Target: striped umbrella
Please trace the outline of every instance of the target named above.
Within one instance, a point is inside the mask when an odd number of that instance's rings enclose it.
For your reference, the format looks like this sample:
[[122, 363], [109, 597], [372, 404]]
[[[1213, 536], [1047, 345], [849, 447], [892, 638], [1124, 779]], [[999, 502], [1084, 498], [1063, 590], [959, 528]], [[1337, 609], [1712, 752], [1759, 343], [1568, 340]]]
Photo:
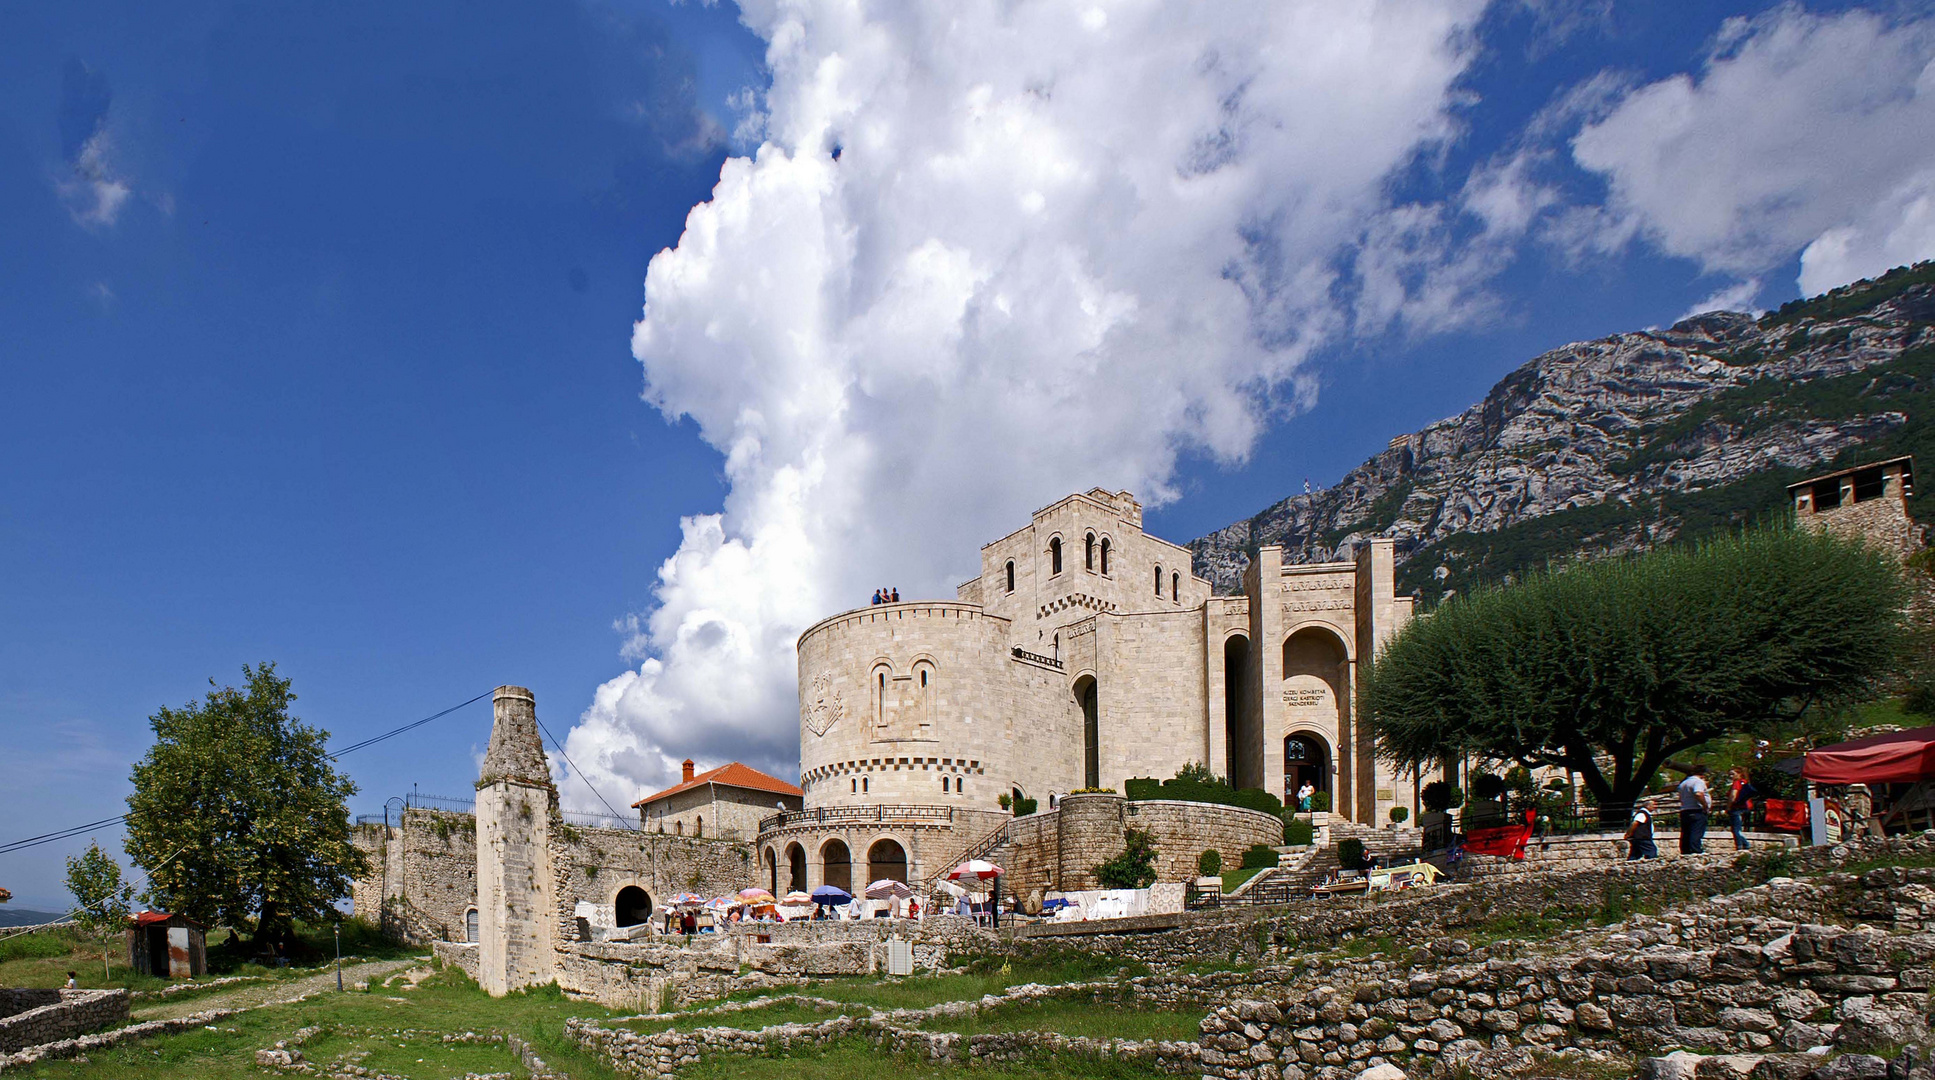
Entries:
[[668, 904], [674, 907], [683, 907], [702, 906], [705, 901], [703, 897], [690, 892], [681, 892], [672, 897]]
[[795, 890], [787, 893], [782, 899], [781, 903], [791, 906], [813, 904], [813, 897], [804, 891]]
[[879, 879], [868, 885], [865, 891], [866, 898], [873, 900], [880, 900], [911, 897], [914, 893], [905, 883], [892, 879]]
[[776, 898], [767, 890], [755, 887], [740, 890], [737, 895], [740, 903], [745, 904], [777, 904]]
[[957, 881], [969, 880], [974, 881], [985, 881], [1000, 876], [1003, 872], [999, 866], [981, 859], [971, 859], [950, 870], [946, 876], [948, 880]]

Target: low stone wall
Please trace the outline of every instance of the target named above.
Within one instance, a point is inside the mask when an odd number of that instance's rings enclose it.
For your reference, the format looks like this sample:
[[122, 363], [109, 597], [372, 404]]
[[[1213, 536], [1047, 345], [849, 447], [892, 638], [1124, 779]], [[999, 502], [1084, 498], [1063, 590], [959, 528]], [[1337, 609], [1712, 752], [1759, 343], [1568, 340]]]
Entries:
[[9, 1004], [30, 1006], [0, 1019], [0, 1053], [8, 1053], [32, 1046], [66, 1039], [126, 1020], [129, 1014], [129, 994], [126, 990], [56, 990], [54, 1001], [32, 1006], [46, 992], [9, 990]]
[[[1489, 856], [1469, 856], [1469, 871], [1473, 881], [1499, 877], [1519, 877], [1562, 871], [1590, 870], [1627, 859], [1627, 845], [1618, 832], [1537, 837], [1528, 844], [1525, 859], [1521, 861]], [[1792, 834], [1765, 832], [1747, 832], [1751, 851], [1760, 853], [1799, 848], [1799, 839]], [[1731, 858], [1740, 854], [1734, 847], [1730, 832], [1722, 828], [1718, 832], [1710, 830], [1706, 837], [1707, 856]], [[1657, 847], [1670, 858], [1678, 850], [1679, 836], [1678, 830], [1659, 830], [1656, 835]]]
[[461, 969], [474, 980], [480, 979], [480, 947], [474, 943], [435, 941], [431, 943], [434, 957], [443, 964]]
[[10, 1017], [25, 1011], [56, 1003], [61, 1000], [61, 991], [53, 988], [0, 988], [0, 1018]]

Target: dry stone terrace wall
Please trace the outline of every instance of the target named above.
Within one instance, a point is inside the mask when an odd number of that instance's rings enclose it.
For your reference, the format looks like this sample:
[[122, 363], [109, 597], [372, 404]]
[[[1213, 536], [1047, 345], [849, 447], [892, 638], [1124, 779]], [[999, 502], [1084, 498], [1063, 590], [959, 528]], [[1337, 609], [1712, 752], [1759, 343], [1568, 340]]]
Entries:
[[9, 1010], [0, 1020], [0, 1054], [71, 1038], [128, 1019], [130, 995], [123, 989], [108, 990], [0, 991], [0, 1009]]
[[1067, 891], [1097, 888], [1092, 868], [1117, 856], [1124, 850], [1126, 827], [1151, 832], [1158, 854], [1156, 870], [1159, 882], [1181, 882], [1197, 877], [1197, 860], [1204, 850], [1214, 848], [1222, 854], [1226, 866], [1235, 866], [1244, 851], [1256, 844], [1279, 846], [1283, 840], [1283, 824], [1277, 817], [1247, 808], [1171, 800], [1128, 801], [1118, 795], [1089, 794], [1064, 796], [1057, 810], [1014, 820], [1004, 852], [1008, 891], [1027, 898], [1051, 890]]
[[[1337, 969], [1323, 986], [1217, 1008], [1203, 1021], [1203, 1073], [1235, 1080], [1338, 1080], [1385, 1061], [1401, 1062], [1413, 1076], [1431, 1073], [1434, 1065], [1513, 1047], [1596, 1051], [1621, 1057], [1683, 1045], [1737, 1053], [1804, 1050], [1822, 1045], [1856, 1053], [1926, 1037], [1927, 992], [1935, 981], [1935, 932], [1892, 933], [1876, 927], [1797, 923], [1754, 911], [1815, 908], [1819, 885], [1783, 880], [1664, 918], [1637, 917], [1581, 949], [1558, 955], [1453, 965], [1436, 970], [1375, 965], [1355, 974]], [[1903, 914], [1917, 927], [1935, 917], [1935, 895], [1924, 882], [1880, 872], [1854, 881], [1830, 883]], [[1935, 881], [1935, 871], [1908, 872]]]

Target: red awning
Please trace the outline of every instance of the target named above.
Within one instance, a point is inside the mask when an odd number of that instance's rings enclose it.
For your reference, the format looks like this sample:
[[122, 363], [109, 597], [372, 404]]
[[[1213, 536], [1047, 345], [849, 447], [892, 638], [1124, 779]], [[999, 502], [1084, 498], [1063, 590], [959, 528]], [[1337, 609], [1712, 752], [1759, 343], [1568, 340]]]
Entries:
[[1873, 736], [1809, 751], [1802, 766], [1802, 777], [1819, 783], [1847, 784], [1908, 783], [1935, 778], [1935, 726]]

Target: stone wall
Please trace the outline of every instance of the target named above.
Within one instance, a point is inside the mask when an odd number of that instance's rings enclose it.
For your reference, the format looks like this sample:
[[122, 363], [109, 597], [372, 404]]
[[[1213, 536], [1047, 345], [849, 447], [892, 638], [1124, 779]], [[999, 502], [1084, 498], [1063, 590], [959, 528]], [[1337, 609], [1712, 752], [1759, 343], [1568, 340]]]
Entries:
[[1092, 868], [1122, 853], [1127, 826], [1151, 832], [1157, 851], [1157, 881], [1173, 883], [1195, 878], [1199, 854], [1208, 847], [1220, 851], [1227, 866], [1235, 866], [1244, 851], [1256, 844], [1279, 847], [1283, 838], [1283, 822], [1271, 815], [1239, 807], [1170, 800], [1128, 801], [1112, 793], [1064, 796], [1057, 810], [1014, 820], [1004, 852], [1007, 890], [1027, 898], [1049, 891], [1075, 891], [1098, 888]]
[[[1217, 1009], [1202, 1023], [1204, 1075], [1246, 1080], [1335, 1080], [1388, 1060], [1400, 1061], [1413, 1076], [1431, 1073], [1433, 1063], [1522, 1048], [1632, 1055], [1681, 1045], [1745, 1054], [1828, 1046], [1854, 1052], [1928, 1036], [1922, 1017], [1935, 975], [1935, 934], [1796, 922], [1792, 919], [1862, 896], [1891, 910], [1907, 908], [1916, 927], [1935, 915], [1935, 892], [1896, 873], [1816, 884], [1782, 880], [1692, 906], [1665, 918], [1640, 916], [1554, 955], [1456, 964], [1435, 970], [1372, 964], [1357, 972], [1331, 971], [1325, 983]], [[1925, 869], [1908, 876], [1935, 878]]]
[[[0, 1019], [0, 1054], [9, 1053], [28, 1047], [67, 1039], [127, 1020], [129, 1013], [129, 994], [125, 989], [105, 990], [5, 991], [6, 997], [0, 999], [0, 1008], [18, 1009]], [[54, 1001], [44, 1000], [47, 993], [54, 994]]]

